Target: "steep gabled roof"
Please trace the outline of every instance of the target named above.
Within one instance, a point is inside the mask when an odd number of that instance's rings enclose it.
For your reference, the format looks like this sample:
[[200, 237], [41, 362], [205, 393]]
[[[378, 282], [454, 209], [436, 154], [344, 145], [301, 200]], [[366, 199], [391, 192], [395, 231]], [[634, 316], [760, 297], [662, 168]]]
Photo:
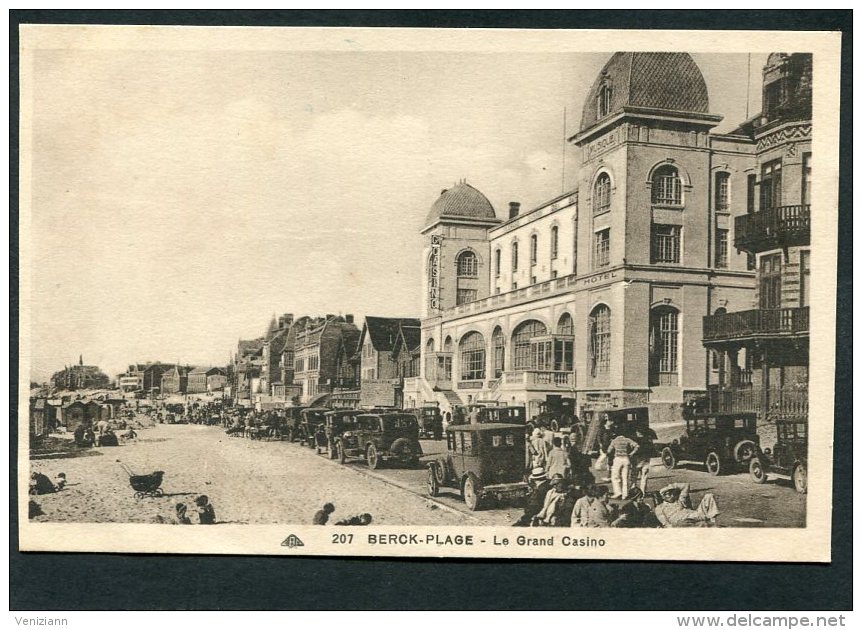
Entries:
[[419, 328], [421, 322], [416, 318], [395, 318], [373, 317], [365, 317], [365, 322], [358, 343], [359, 348], [365, 343], [366, 333], [371, 341], [373, 348], [377, 351], [391, 351], [399, 334], [399, 331], [402, 326]]

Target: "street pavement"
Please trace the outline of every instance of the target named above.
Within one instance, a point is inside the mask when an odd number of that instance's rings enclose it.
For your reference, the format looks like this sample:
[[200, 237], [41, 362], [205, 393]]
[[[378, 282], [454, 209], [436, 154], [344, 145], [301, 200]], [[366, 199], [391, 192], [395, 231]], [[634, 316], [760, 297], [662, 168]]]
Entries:
[[[35, 521], [112, 522], [169, 522], [176, 502], [193, 500], [197, 494], [207, 494], [216, 509], [219, 522], [248, 523], [310, 523], [314, 513], [327, 501], [336, 504], [335, 521], [368, 511], [379, 525], [508, 525], [518, 519], [520, 508], [510, 505], [497, 505], [473, 513], [466, 508], [457, 490], [444, 488], [434, 500], [427, 493], [427, 471], [424, 464], [445, 453], [445, 441], [423, 440], [423, 466], [414, 469], [392, 466], [370, 471], [363, 460], [352, 460], [343, 465], [298, 443], [227, 437], [222, 428], [193, 425], [160, 425], [139, 431], [139, 439], [114, 448], [90, 449], [73, 457], [35, 459], [31, 468], [52, 478], [61, 471], [66, 473], [70, 486], [61, 493], [36, 497], [42, 513]], [[805, 496], [797, 494], [788, 481], [773, 479], [762, 485], [752, 483], [746, 471], [712, 478], [699, 464], [667, 471], [656, 458], [647, 490], [656, 490], [670, 482], [690, 482], [695, 502], [706, 492], [713, 493], [722, 512], [717, 524], [727, 527], [799, 527], [805, 524]], [[134, 499], [127, 475], [115, 460], [120, 459], [137, 473], [165, 470], [164, 498]]]

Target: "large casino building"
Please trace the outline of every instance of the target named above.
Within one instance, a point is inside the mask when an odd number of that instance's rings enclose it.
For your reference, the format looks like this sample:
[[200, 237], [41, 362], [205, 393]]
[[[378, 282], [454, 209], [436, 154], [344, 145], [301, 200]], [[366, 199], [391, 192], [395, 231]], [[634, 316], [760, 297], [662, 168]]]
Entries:
[[[582, 418], [602, 408], [648, 405], [655, 422], [679, 420], [683, 403], [718, 386], [730, 356], [737, 362], [733, 374], [750, 368], [746, 351], [730, 353], [704, 348], [704, 316], [755, 308], [757, 253], [735, 248], [737, 218], [760, 210], [766, 185], [777, 176], [762, 169], [753, 124], [744, 124], [729, 134], [711, 133], [723, 117], [710, 111], [707, 83], [689, 54], [615, 52], [595, 79], [585, 100], [579, 131], [568, 140], [581, 152], [580, 165], [566, 193], [528, 210], [513, 202], [503, 214], [479, 191], [464, 181], [442, 192], [428, 213], [424, 229], [424, 311], [421, 323], [421, 376], [404, 380], [404, 405], [409, 407], [437, 401], [446, 412], [455, 404], [492, 401], [526, 405], [531, 416], [548, 397], [572, 397]], [[811, 150], [803, 148], [779, 161], [786, 179], [801, 178], [803, 159]], [[770, 63], [787, 57], [773, 54]]]

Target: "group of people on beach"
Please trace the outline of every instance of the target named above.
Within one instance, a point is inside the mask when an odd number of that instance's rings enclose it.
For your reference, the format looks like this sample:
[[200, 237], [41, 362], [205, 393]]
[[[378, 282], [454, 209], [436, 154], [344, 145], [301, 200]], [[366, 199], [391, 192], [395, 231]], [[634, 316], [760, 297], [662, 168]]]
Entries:
[[182, 502], [178, 502], [175, 506], [175, 516], [172, 522], [173, 524], [188, 525], [195, 524], [208, 525], [216, 523], [216, 517], [214, 508], [210, 502], [207, 495], [199, 495], [194, 501], [190, 513], [189, 506]]
[[[352, 516], [333, 523], [337, 526], [365, 526], [370, 525], [373, 519], [371, 514], [367, 513], [363, 513], [358, 515]], [[327, 525], [330, 519], [330, 515], [336, 510], [334, 504], [328, 502], [323, 505], [322, 508], [315, 513], [312, 520], [312, 525]]]
[[[647, 489], [651, 460], [656, 454], [654, 443], [658, 436], [651, 429], [631, 423], [617, 425], [605, 415], [598, 437], [599, 456], [594, 465], [591, 455], [582, 452], [577, 443], [564, 444], [563, 437], [535, 427], [528, 442], [528, 448], [531, 471], [529, 477], [530, 491], [523, 514], [513, 525], [520, 526], [591, 527], [662, 527], [713, 526], [719, 512], [714, 496], [707, 492], [696, 507], [692, 505], [690, 484], [671, 483], [650, 494]], [[604, 482], [611, 482], [611, 489], [597, 482], [592, 470], [607, 472]]]

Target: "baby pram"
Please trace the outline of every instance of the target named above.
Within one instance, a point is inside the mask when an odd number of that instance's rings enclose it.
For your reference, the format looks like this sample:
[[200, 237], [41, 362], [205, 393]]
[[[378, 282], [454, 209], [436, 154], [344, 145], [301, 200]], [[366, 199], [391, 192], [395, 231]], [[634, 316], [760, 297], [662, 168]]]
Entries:
[[161, 497], [164, 493], [160, 487], [163, 480], [164, 471], [155, 471], [146, 475], [136, 475], [123, 463], [119, 460], [117, 460], [129, 476], [129, 480], [131, 487], [136, 491], [134, 495], [136, 499], [141, 499], [146, 496], [153, 497]]

